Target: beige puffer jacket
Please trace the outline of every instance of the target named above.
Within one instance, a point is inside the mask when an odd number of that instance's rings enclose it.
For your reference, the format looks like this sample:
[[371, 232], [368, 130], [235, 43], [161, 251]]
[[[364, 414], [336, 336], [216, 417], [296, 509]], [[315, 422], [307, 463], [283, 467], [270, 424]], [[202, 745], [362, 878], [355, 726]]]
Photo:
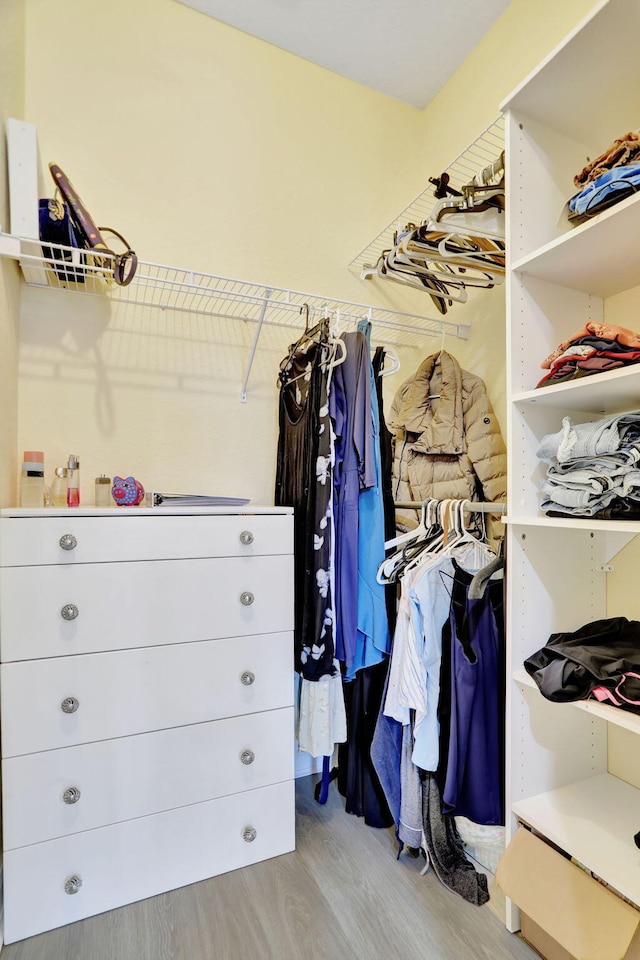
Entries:
[[[462, 369], [454, 357], [444, 351], [426, 358], [414, 376], [407, 380], [397, 391], [388, 418], [389, 428], [394, 435], [393, 496], [396, 501], [421, 501], [429, 497], [498, 501], [506, 500], [506, 450], [497, 421], [483, 381], [478, 377]], [[416, 526], [416, 516], [398, 511], [397, 522], [409, 527]], [[429, 396], [439, 395], [439, 399], [430, 402]]]

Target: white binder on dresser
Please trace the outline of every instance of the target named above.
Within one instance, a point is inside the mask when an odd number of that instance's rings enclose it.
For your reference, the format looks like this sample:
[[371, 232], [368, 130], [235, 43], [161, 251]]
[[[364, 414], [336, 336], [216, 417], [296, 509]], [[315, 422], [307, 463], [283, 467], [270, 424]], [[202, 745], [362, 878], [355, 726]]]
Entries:
[[246, 514], [235, 508], [4, 510], [0, 518], [0, 632], [4, 854], [4, 942], [10, 943], [91, 915], [294, 850], [293, 594], [293, 517], [290, 509], [246, 507]]

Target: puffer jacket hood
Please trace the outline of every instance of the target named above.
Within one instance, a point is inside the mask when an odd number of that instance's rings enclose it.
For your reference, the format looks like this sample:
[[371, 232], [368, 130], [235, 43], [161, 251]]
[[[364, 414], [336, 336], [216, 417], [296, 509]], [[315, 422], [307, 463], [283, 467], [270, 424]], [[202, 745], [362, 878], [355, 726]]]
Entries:
[[[396, 393], [389, 415], [389, 426], [394, 436], [393, 488], [394, 500], [422, 501], [430, 497], [498, 501], [506, 498], [506, 450], [496, 418], [483, 381], [478, 377], [462, 369], [454, 357], [444, 351], [426, 358], [414, 375], [403, 384]], [[412, 526], [417, 522], [415, 516], [399, 514], [397, 518], [403, 525]], [[429, 398], [439, 396], [434, 404]]]

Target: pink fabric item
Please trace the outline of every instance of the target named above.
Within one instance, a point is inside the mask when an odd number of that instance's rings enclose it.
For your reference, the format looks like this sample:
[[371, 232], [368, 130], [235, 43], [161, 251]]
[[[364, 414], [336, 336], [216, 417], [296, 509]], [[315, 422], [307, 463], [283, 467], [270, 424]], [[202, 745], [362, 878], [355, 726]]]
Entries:
[[599, 686], [592, 689], [591, 696], [601, 702], [611, 701], [615, 706], [622, 706], [622, 702], [635, 706], [640, 706], [640, 700], [629, 699], [621, 692], [621, 688], [629, 677], [640, 680], [640, 675], [634, 672], [626, 672], [619, 680], [614, 690], [604, 686]]
[[560, 344], [540, 365], [543, 368], [549, 369], [555, 360], [559, 358], [575, 341], [588, 336], [596, 336], [604, 339], [615, 340], [634, 349], [640, 349], [640, 334], [626, 328], [592, 321], [588, 321], [585, 325]]

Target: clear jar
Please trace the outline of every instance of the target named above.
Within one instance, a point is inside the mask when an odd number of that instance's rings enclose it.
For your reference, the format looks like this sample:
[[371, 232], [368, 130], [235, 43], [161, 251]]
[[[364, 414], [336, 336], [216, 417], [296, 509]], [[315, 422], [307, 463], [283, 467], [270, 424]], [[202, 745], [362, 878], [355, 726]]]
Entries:
[[111, 495], [111, 478], [107, 477], [103, 474], [95, 479], [95, 507], [111, 507], [113, 503]]
[[52, 507], [67, 507], [67, 467], [57, 467], [54, 472], [54, 476], [50, 490], [50, 502]]

